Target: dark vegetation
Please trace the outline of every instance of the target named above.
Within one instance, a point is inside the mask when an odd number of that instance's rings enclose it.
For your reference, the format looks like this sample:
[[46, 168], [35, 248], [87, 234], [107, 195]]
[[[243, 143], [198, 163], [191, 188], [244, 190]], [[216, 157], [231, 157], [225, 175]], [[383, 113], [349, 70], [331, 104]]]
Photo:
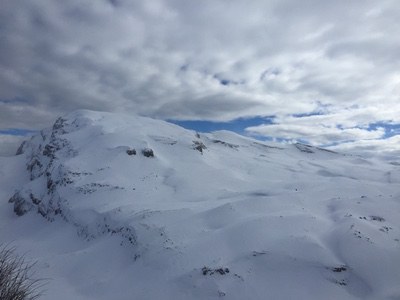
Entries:
[[2, 245], [0, 248], [0, 300], [30, 300], [39, 299], [42, 294], [42, 289], [45, 282], [41, 279], [36, 279], [34, 271], [35, 262], [28, 262], [25, 257], [17, 254], [15, 249], [16, 248]]

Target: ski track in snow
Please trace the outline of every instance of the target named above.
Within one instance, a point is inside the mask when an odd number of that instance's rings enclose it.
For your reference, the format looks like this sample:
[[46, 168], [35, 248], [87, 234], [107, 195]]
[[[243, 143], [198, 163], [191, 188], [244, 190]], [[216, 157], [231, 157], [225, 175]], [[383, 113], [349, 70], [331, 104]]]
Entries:
[[400, 168], [398, 163], [341, 154], [301, 144], [287, 145], [260, 142], [225, 131], [208, 134], [196, 133], [165, 122], [144, 118], [81, 110], [58, 119], [52, 128], [46, 129], [22, 145], [17, 156], [0, 159], [0, 243], [11, 243], [29, 258], [38, 261], [36, 273], [43, 278], [50, 278], [44, 299], [269, 299], [400, 299]]

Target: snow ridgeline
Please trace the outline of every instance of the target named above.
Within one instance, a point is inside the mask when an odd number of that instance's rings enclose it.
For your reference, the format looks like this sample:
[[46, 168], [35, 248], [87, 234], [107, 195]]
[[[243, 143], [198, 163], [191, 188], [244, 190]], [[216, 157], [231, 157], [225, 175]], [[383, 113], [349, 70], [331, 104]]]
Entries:
[[19, 217], [30, 211], [36, 211], [49, 221], [53, 221], [58, 216], [68, 223], [72, 224], [77, 227], [79, 236], [90, 239], [109, 233], [119, 235], [132, 244], [137, 240], [133, 228], [113, 222], [108, 214], [95, 213], [87, 218], [74, 215], [68, 207], [68, 199], [63, 196], [60, 190], [72, 189], [84, 194], [91, 193], [100, 188], [117, 189], [121, 187], [104, 184], [93, 183], [76, 186], [83, 178], [94, 173], [72, 169], [63, 164], [67, 160], [75, 157], [79, 154], [73, 147], [71, 142], [64, 136], [89, 125], [91, 120], [83, 118], [71, 121], [61, 117], [56, 120], [51, 130], [44, 130], [37, 136], [33, 137], [31, 141], [23, 143], [17, 151], [17, 155], [25, 154], [27, 158], [27, 170], [30, 175], [31, 182], [11, 197], [9, 202], [14, 204], [14, 211]]
[[[77, 229], [78, 235], [94, 246], [95, 258], [105, 251], [96, 241], [111, 238], [127, 249], [131, 260], [128, 270], [119, 269], [108, 275], [94, 274], [90, 271], [81, 271], [94, 280], [82, 276], [77, 292], [68, 291], [66, 298], [93, 299], [110, 299], [114, 291], [123, 290], [115, 299], [250, 299], [304, 299], [395, 299], [400, 296], [398, 285], [400, 270], [399, 192], [400, 172], [396, 164], [348, 156], [302, 144], [284, 145], [264, 143], [223, 131], [210, 134], [199, 134], [165, 122], [145, 118], [87, 111], [77, 111], [57, 120], [52, 128], [45, 130], [20, 146], [18, 159], [24, 159], [29, 178], [10, 199], [18, 216], [40, 215], [53, 224], [60, 221]], [[68, 277], [63, 263], [52, 276]], [[55, 266], [60, 265], [51, 252], [44, 260]], [[122, 276], [133, 279], [130, 287], [115, 279]], [[97, 259], [91, 262], [112, 269], [111, 265]], [[77, 251], [70, 258], [85, 257], [82, 251]], [[91, 263], [86, 261], [84, 269], [91, 270]], [[55, 285], [52, 296], [58, 296]]]

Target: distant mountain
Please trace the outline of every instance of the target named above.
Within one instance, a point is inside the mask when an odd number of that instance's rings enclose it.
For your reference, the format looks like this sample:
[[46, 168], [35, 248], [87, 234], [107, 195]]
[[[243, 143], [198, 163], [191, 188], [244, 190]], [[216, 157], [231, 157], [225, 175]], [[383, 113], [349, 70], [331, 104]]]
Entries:
[[333, 152], [303, 144], [286, 145], [262, 142], [225, 131], [208, 134], [197, 133], [166, 122], [135, 116], [80, 110], [57, 119], [52, 128], [46, 129], [22, 144], [15, 157], [0, 158], [0, 229], [0, 243], [11, 242], [38, 261], [37, 273], [50, 279], [44, 299], [317, 299], [400, 299], [400, 167], [396, 164]]

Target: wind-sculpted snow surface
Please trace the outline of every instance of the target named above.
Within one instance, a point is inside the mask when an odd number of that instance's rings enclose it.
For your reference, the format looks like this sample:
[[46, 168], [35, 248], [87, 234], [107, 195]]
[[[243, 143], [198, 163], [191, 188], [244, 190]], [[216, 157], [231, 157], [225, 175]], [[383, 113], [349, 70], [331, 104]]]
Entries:
[[21, 145], [16, 157], [0, 158], [1, 189], [0, 194], [0, 243], [12, 242], [38, 262], [36, 271], [44, 278], [52, 278], [43, 299], [342, 299], [400, 299], [400, 161], [388, 162], [341, 154], [301, 144], [287, 145], [265, 143], [223, 131], [207, 134], [193, 132], [165, 122], [139, 117], [87, 111], [78, 111], [58, 119], [52, 128], [46, 129]]

